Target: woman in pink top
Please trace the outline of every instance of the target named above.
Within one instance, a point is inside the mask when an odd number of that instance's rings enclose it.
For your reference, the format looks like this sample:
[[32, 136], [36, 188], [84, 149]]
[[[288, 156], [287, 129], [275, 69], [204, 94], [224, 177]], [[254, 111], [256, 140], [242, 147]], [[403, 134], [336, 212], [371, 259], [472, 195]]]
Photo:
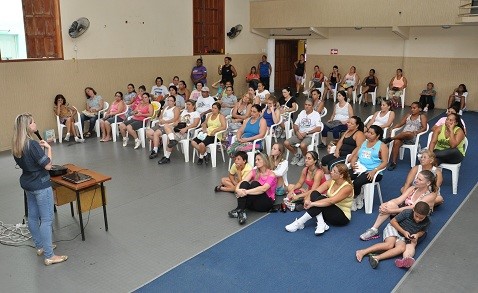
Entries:
[[420, 201], [426, 202], [430, 207], [431, 210], [435, 203], [438, 190], [436, 176], [429, 170], [422, 170], [418, 174], [411, 187], [409, 187], [398, 197], [380, 205], [378, 217], [372, 227], [368, 229], [362, 234], [360, 235], [360, 239], [365, 241], [377, 238], [379, 237], [378, 230], [381, 224], [385, 222], [390, 216], [394, 216], [406, 209], [413, 209], [416, 203]]
[[267, 212], [272, 208], [275, 198], [275, 192], [277, 183], [277, 179], [274, 173], [271, 169], [270, 161], [266, 154], [262, 153], [257, 153], [255, 156], [255, 168], [243, 178], [241, 182], [236, 186], [237, 207], [229, 212], [228, 213], [229, 217], [233, 218], [237, 218], [240, 225], [245, 224], [247, 218], [245, 210], [246, 208], [261, 212]]
[[[119, 91], [115, 93], [115, 100], [112, 104], [108, 111], [104, 114], [103, 118], [98, 122], [100, 122], [100, 126], [102, 137], [99, 142], [106, 142], [111, 140], [112, 136], [111, 131], [112, 131], [111, 124], [115, 122], [115, 115], [124, 112], [126, 109], [126, 105], [123, 99], [123, 93]], [[124, 114], [117, 117], [117, 122], [122, 122], [126, 116]]]
[[401, 70], [400, 68], [396, 70], [396, 77], [392, 78], [389, 84], [389, 88], [388, 95], [389, 99], [391, 99], [394, 107], [396, 108], [399, 106], [400, 98], [400, 97], [403, 93], [403, 88], [404, 90], [407, 86], [407, 80], [403, 75], [402, 68]]
[[126, 147], [128, 143], [129, 138], [126, 136], [126, 132], [135, 139], [135, 144], [134, 149], [138, 149], [141, 144], [141, 140], [138, 137], [136, 130], [137, 130], [143, 127], [143, 120], [152, 116], [154, 112], [154, 108], [150, 103], [150, 94], [145, 91], [142, 95], [142, 99], [141, 103], [137, 105], [135, 109], [132, 111], [132, 115], [129, 120], [122, 122], [119, 126], [120, 131], [123, 138], [123, 146]]
[[[321, 167], [318, 153], [314, 151], [308, 151], [305, 156], [305, 166], [302, 171], [299, 179], [297, 183], [288, 185], [288, 191], [287, 198], [291, 201], [295, 202], [302, 199], [313, 191], [317, 189], [320, 185], [326, 181], [325, 175]], [[308, 188], [303, 188], [304, 183]]]

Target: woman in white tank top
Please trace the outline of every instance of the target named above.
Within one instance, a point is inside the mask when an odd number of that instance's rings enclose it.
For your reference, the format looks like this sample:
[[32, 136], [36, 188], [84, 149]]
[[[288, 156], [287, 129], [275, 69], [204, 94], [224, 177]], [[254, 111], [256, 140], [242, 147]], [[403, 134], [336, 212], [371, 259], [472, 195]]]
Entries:
[[381, 110], [376, 112], [367, 124], [366, 126], [367, 128], [371, 126], [372, 125], [376, 125], [381, 127], [382, 128], [386, 128], [391, 126], [395, 118], [395, 113], [391, 110], [391, 106], [392, 104], [390, 100], [383, 100], [381, 103]]

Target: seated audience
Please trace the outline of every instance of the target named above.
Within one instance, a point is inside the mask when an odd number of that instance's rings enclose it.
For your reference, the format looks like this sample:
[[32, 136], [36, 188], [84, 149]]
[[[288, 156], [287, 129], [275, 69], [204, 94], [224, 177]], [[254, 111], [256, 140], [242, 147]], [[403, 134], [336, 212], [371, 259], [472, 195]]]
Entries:
[[267, 100], [270, 96], [270, 92], [267, 90], [262, 82], [259, 82], [257, 85], [257, 89], [255, 92], [254, 104], [258, 104], [263, 108], [265, 105]]
[[[175, 97], [175, 104], [178, 108], [182, 110], [185, 106], [185, 101], [184, 97], [179, 94], [178, 94], [176, 86], [169, 86], [169, 93], [168, 97]], [[181, 85], [181, 82], [180, 83]]]
[[344, 90], [347, 92], [347, 96], [348, 100], [353, 98], [353, 94], [356, 90], [360, 82], [360, 78], [356, 72], [356, 67], [352, 65], [349, 71], [344, 77], [342, 84], [340, 84], [340, 86], [339, 90]]
[[188, 130], [197, 128], [200, 123], [200, 117], [199, 113], [195, 109], [195, 102], [192, 100], [188, 100], [186, 103], [186, 107], [181, 113], [179, 119], [172, 123], [168, 123], [164, 124], [164, 133], [167, 135], [168, 139], [167, 145], [163, 147], [164, 154], [163, 158], [158, 161], [158, 164], [165, 164], [170, 163], [170, 156], [173, 150], [174, 146], [176, 146], [178, 142], [185, 139], [189, 139], [188, 135]]
[[[415, 248], [420, 240], [426, 233], [430, 223], [429, 214], [430, 208], [425, 202], [418, 202], [413, 209], [404, 210], [390, 221], [390, 222], [385, 228], [383, 234], [383, 243], [376, 244], [364, 249], [356, 251], [356, 258], [360, 263], [365, 255], [369, 255], [369, 262], [373, 270], [377, 268], [379, 261], [397, 256], [403, 253], [403, 259], [395, 259], [395, 265], [400, 268], [409, 268], [414, 264], [415, 260], [413, 257], [415, 253]], [[380, 253], [378, 254], [371, 254], [373, 253]]]
[[[135, 97], [136, 97], [137, 93], [136, 93], [134, 84], [131, 84], [131, 83], [127, 85], [127, 92], [128, 93], [124, 94], [123, 100], [127, 106], [128, 106], [132, 104]], [[167, 89], [166, 90], [167, 92]]]
[[468, 95], [468, 92], [466, 87], [464, 84], [460, 84], [449, 97], [448, 102], [448, 107], [452, 106], [454, 104], [459, 105], [459, 110], [458, 114], [463, 114], [461, 113], [466, 107], [466, 99]]
[[237, 186], [235, 191], [237, 199], [237, 207], [227, 213], [232, 218], [237, 218], [240, 225], [245, 224], [247, 219], [246, 209], [262, 212], [266, 212], [271, 209], [275, 200], [275, 192], [277, 183], [277, 179], [274, 173], [271, 169], [270, 161], [266, 154], [262, 153], [255, 153], [255, 168], [251, 170], [248, 174], [244, 176], [241, 182]]
[[[277, 131], [276, 136], [278, 137], [285, 138], [285, 132], [282, 131], [287, 128], [285, 128], [285, 123], [291, 123], [291, 121], [289, 121], [289, 113], [291, 113], [296, 112], [298, 109], [298, 105], [295, 98], [293, 97], [292, 97], [290, 88], [283, 88], [282, 91], [282, 96], [279, 100], [281, 114], [283, 117], [283, 121], [280, 126], [281, 127], [276, 129]], [[291, 114], [291, 119], [293, 118]]]
[[75, 124], [76, 109], [72, 107], [66, 102], [66, 98], [61, 94], [57, 94], [54, 100], [54, 105], [53, 109], [55, 114], [59, 117], [60, 122], [66, 126], [67, 132], [64, 138], [65, 141], [69, 141], [71, 135], [72, 133], [76, 142], [84, 142], [84, 140], [79, 137], [76, 129]]
[[287, 180], [288, 162], [284, 157], [284, 152], [285, 150], [283, 144], [276, 143], [271, 147], [271, 152], [269, 157], [271, 165], [271, 169], [275, 175], [277, 179], [277, 184], [275, 194], [279, 196], [282, 196], [286, 194], [286, 189], [288, 184]]
[[374, 69], [370, 69], [369, 74], [369, 76], [365, 78], [362, 82], [361, 87], [362, 85], [362, 92], [356, 97], [360, 98], [363, 94], [364, 98], [364, 107], [367, 107], [369, 99], [368, 100], [369, 94], [369, 93], [373, 93], [378, 85], [379, 84], [378, 79], [375, 75], [375, 71]]
[[246, 175], [252, 170], [252, 166], [248, 162], [248, 157], [247, 153], [242, 151], [238, 151], [235, 155], [234, 159], [234, 163], [230, 168], [228, 177], [223, 177], [221, 180], [221, 185], [216, 186], [214, 189], [215, 192], [219, 192], [221, 191], [234, 193], [239, 182], [241, 182]]
[[374, 239], [379, 237], [378, 229], [390, 216], [394, 216], [405, 210], [414, 208], [415, 204], [421, 201], [426, 202], [433, 209], [437, 195], [438, 188], [436, 184], [436, 177], [430, 170], [422, 170], [417, 176], [412, 186], [407, 189], [398, 197], [387, 202], [381, 204], [379, 208], [379, 213], [375, 222], [371, 228], [367, 229], [364, 233], [360, 235], [360, 239], [364, 241]]
[[[115, 115], [125, 112], [126, 108], [126, 105], [123, 100], [123, 96], [122, 92], [115, 92], [115, 99], [112, 103], [108, 110], [104, 113], [103, 118], [99, 120], [101, 132], [101, 137], [100, 142], [107, 142], [112, 140], [112, 135], [117, 135], [111, 133], [112, 131], [111, 124], [115, 122]], [[122, 122], [126, 115], [121, 115], [116, 118], [117, 122]]]
[[[186, 101], [190, 98], [190, 90], [188, 89], [186, 84], [184, 80], [182, 80], [178, 82], [177, 94], [182, 97], [182, 99], [181, 103], [182, 103], [182, 107], [181, 104], [179, 104], [178, 105], [179, 107], [184, 108], [185, 105], [184, 104], [182, 101]], [[178, 102], [178, 99], [177, 100]]]
[[[293, 156], [291, 163], [293, 165], [304, 166], [304, 156], [301, 154], [306, 154], [308, 146], [311, 144], [313, 134], [322, 130], [321, 118], [319, 113], [313, 110], [313, 102], [311, 98], [307, 98], [304, 104], [304, 110], [301, 111], [293, 125], [293, 132], [292, 136], [288, 139], [284, 141], [284, 145], [290, 152]], [[296, 148], [295, 144], [298, 144], [301, 151], [301, 153], [298, 152]]]
[[84, 137], [89, 138], [95, 132], [94, 129], [96, 121], [98, 118], [98, 112], [104, 108], [104, 102], [101, 96], [96, 94], [98, 93], [94, 89], [90, 87], [85, 87], [86, 103], [86, 111], [83, 111], [80, 117], [81, 117], [82, 128], [85, 129], [85, 125], [84, 123], [87, 119], [89, 122], [89, 127], [88, 131], [84, 133]]
[[322, 100], [322, 95], [320, 91], [318, 89], [314, 89], [310, 92], [313, 103], [313, 110], [319, 113], [321, 115], [325, 107], [325, 102], [323, 98]]
[[245, 94], [240, 101], [237, 102], [234, 107], [231, 114], [231, 118], [228, 122], [229, 131], [234, 131], [240, 128], [241, 127], [244, 120], [250, 117], [250, 111], [252, 107], [252, 100], [248, 94]]
[[227, 86], [225, 90], [226, 95], [222, 97], [219, 101], [221, 104], [221, 113], [226, 116], [231, 115], [231, 111], [234, 107], [237, 102], [237, 98], [234, 94], [233, 87], [231, 86]]
[[151, 92], [150, 94], [153, 101], [163, 102], [161, 103], [164, 104], [164, 98], [169, 94], [168, 89], [167, 87], [163, 85], [163, 80], [161, 77], [157, 77], [155, 81], [155, 85], [152, 87]]
[[121, 134], [123, 139], [123, 147], [127, 146], [129, 139], [130, 138], [126, 136], [127, 132], [131, 137], [133, 137], [135, 142], [134, 149], [140, 148], [141, 141], [138, 137], [136, 130], [137, 130], [143, 127], [143, 120], [151, 117], [154, 113], [154, 109], [150, 102], [150, 94], [146, 92], [142, 92], [142, 100], [135, 108], [131, 113], [132, 115], [129, 119], [124, 121], [120, 123], [119, 128]]
[[257, 86], [260, 81], [260, 76], [258, 72], [257, 73], [257, 68], [254, 66], [252, 66], [249, 73], [246, 77], [246, 82], [250, 87], [257, 88]]
[[[299, 180], [294, 184], [289, 184], [287, 188], [288, 190], [287, 197], [289, 201], [296, 202], [302, 200], [306, 196], [310, 195], [310, 192], [317, 189], [318, 187], [326, 181], [325, 175], [321, 167], [318, 153], [314, 151], [308, 151], [305, 156], [305, 166], [301, 172]], [[304, 189], [304, 183], [306, 186]]]
[[389, 83], [389, 90], [387, 94], [389, 99], [392, 101], [392, 105], [394, 108], [398, 108], [401, 103], [401, 95], [403, 94], [403, 90], [407, 87], [407, 80], [403, 75], [403, 73], [402, 69], [397, 69], [396, 72], [396, 76], [391, 79]]
[[434, 130], [429, 147], [435, 154], [438, 166], [442, 163], [453, 164], [458, 164], [464, 159], [465, 153], [464, 149], [465, 135], [460, 115], [453, 113], [448, 115], [445, 124]]
[[428, 110], [432, 110], [435, 106], [434, 101], [436, 95], [436, 91], [434, 89], [434, 84], [430, 81], [427, 85], [426, 89], [425, 89], [421, 92], [419, 101], [420, 105], [420, 106], [423, 110], [423, 112], [428, 112]]
[[317, 65], [315, 65], [314, 67], [314, 71], [311, 80], [313, 83], [312, 89], [318, 89], [322, 87], [322, 83], [324, 82], [324, 75], [320, 69], [321, 68]]
[[198, 99], [196, 103], [196, 110], [200, 113], [201, 117], [201, 121], [203, 122], [206, 117], [206, 115], [212, 111], [212, 106], [215, 102], [214, 98], [209, 95], [209, 88], [206, 86], [204, 86], [201, 91], [201, 95]]
[[192, 100], [196, 102], [201, 95], [201, 91], [203, 87], [204, 86], [202, 82], [199, 82], [195, 84], [196, 88], [191, 91], [190, 98], [188, 99]]
[[315, 190], [305, 197], [304, 202], [304, 208], [307, 210], [304, 215], [284, 228], [289, 232], [294, 232], [304, 228], [306, 222], [313, 218], [316, 218], [317, 224], [315, 231], [315, 235], [320, 235], [329, 229], [328, 224], [332, 225], [343, 226], [348, 224], [351, 219], [351, 207], [353, 199], [353, 188], [346, 164], [337, 164], [332, 168], [331, 175], [331, 179], [322, 184]]
[[319, 148], [325, 148], [327, 143], [327, 138], [328, 132], [332, 132], [334, 139], [339, 139], [341, 132], [347, 131], [347, 122], [354, 114], [352, 107], [347, 101], [346, 94], [344, 90], [338, 92], [337, 97], [338, 102], [335, 105], [333, 112], [328, 121], [324, 123], [324, 128], [322, 131], [322, 141], [319, 146]]
[[268, 130], [273, 124], [275, 124], [279, 123], [281, 115], [280, 111], [280, 107], [275, 96], [270, 96], [267, 98], [267, 102], [265, 106], [262, 111], [262, 116], [266, 121], [267, 126]]
[[[445, 124], [446, 120], [448, 115], [452, 113], [458, 114], [460, 110], [459, 109], [459, 105], [453, 104], [455, 105], [453, 105], [447, 109], [446, 114], [446, 116], [439, 119], [432, 128], [431, 130], [432, 132], [436, 130], [435, 129], [439, 128], [443, 125]], [[461, 120], [465, 134], [466, 136], [466, 126], [462, 118], [461, 119]]]
[[418, 133], [426, 131], [427, 127], [427, 118], [424, 114], [420, 114], [421, 110], [420, 106], [418, 102], [413, 102], [411, 106], [410, 114], [403, 117], [400, 123], [395, 126], [394, 129], [404, 126], [403, 130], [394, 137], [390, 137], [383, 139], [383, 142], [387, 144], [394, 140], [392, 148], [391, 157], [388, 168], [387, 168], [390, 172], [396, 168], [400, 147], [404, 144], [414, 144]]
[[179, 78], [178, 76], [174, 76], [171, 83], [170, 82], [169, 86], [176, 86], [176, 88], [178, 88], [180, 79]]
[[366, 128], [368, 128], [372, 125], [376, 125], [382, 128], [382, 129], [390, 127], [394, 121], [395, 117], [395, 113], [391, 110], [391, 101], [389, 100], [382, 100], [381, 103], [381, 110], [374, 113], [374, 114], [368, 123], [367, 122]]
[[333, 66], [333, 70], [330, 74], [328, 80], [325, 85], [326, 85], [326, 91], [324, 94], [324, 96], [328, 99], [330, 98], [329, 93], [332, 93], [332, 95], [336, 85], [336, 84], [340, 84], [342, 82], [342, 78], [340, 72], [339, 74], [339, 69], [337, 65], [335, 65]]
[[[207, 166], [209, 162], [209, 155], [206, 153], [208, 144], [215, 143], [215, 135], [216, 133], [226, 129], [227, 122], [225, 116], [220, 113], [221, 105], [219, 102], [215, 102], [212, 104], [211, 115], [210, 113], [202, 124], [202, 130], [191, 142], [191, 146], [197, 151], [199, 156], [197, 164], [202, 165], [204, 161]], [[222, 140], [222, 134], [219, 134], [217, 139]], [[208, 88], [204, 86], [203, 91], [204, 94], [204, 88]]]
[[347, 129], [337, 143], [334, 152], [330, 154], [325, 155], [321, 160], [322, 168], [325, 174], [329, 174], [330, 170], [338, 163], [344, 163], [346, 159], [347, 155], [352, 154], [354, 150], [359, 148], [365, 140], [365, 136], [363, 132], [364, 128], [363, 123], [360, 118], [361, 117], [353, 116], [347, 121]]

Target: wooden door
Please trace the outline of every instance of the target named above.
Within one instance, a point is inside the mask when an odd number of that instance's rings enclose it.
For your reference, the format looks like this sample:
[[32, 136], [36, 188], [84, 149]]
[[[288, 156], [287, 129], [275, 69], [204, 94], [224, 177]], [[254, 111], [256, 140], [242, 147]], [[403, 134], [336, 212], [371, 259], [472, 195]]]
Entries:
[[223, 53], [225, 49], [225, 4], [224, 0], [193, 0], [193, 50], [195, 55], [208, 54], [216, 54]]
[[298, 50], [298, 44], [297, 40], [276, 40], [275, 45], [275, 74], [274, 87], [276, 92], [280, 92], [282, 88], [290, 86], [295, 92], [295, 81], [294, 74], [295, 68], [293, 64], [297, 60]]

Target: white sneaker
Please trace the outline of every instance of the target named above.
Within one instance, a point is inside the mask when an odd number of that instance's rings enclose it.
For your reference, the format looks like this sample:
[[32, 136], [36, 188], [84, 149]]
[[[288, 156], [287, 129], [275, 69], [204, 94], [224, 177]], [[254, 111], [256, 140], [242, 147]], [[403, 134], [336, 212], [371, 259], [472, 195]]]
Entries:
[[123, 147], [126, 147], [128, 143], [129, 138], [127, 137], [123, 137]]
[[359, 210], [363, 208], [364, 206], [364, 194], [362, 193], [358, 196], [357, 197], [354, 201], [356, 201], [356, 208]]
[[285, 225], [285, 229], [289, 232], [295, 232], [304, 228], [304, 224], [302, 224], [296, 219], [294, 222], [286, 226]]
[[423, 112], [428, 112], [428, 107], [425, 107], [423, 110]]
[[285, 130], [284, 132], [283, 130], [280, 136], [280, 138], [284, 139], [285, 138], [286, 138]]
[[64, 141], [69, 141], [70, 137], [70, 133], [67, 133], [65, 137], [64, 136]]
[[305, 162], [305, 160], [304, 156], [301, 156], [298, 162], [297, 161], [297, 166], [304, 166]]
[[141, 145], [141, 141], [138, 137], [136, 140], [135, 138], [135, 144], [134, 149], [138, 149]]
[[324, 225], [317, 225], [315, 232], [315, 235], [320, 235], [324, 233], [325, 231], [329, 230], [329, 226], [326, 224]]
[[291, 161], [291, 165], [297, 165], [300, 159], [301, 159], [301, 155], [298, 153], [296, 154], [295, 154]]
[[75, 142], [80, 143], [84, 143], [85, 140], [75, 136]]
[[351, 211], [356, 211], [357, 209], [356, 201], [355, 198], [352, 202]]

